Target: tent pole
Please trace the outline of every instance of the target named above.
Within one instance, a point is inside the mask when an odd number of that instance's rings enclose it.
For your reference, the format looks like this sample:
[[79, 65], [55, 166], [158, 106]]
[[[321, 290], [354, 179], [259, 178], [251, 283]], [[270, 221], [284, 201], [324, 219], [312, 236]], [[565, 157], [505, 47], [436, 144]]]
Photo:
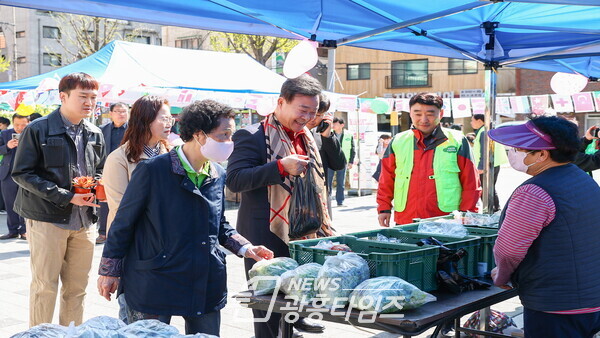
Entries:
[[[494, 183], [494, 150], [493, 143], [489, 137], [486, 137], [484, 147], [485, 150], [483, 156], [484, 169], [482, 186], [483, 212], [490, 214], [494, 212], [494, 192], [495, 188]], [[493, 128], [493, 124], [496, 119], [495, 105], [496, 97], [496, 85], [497, 75], [495, 69], [488, 65], [485, 66], [485, 95], [486, 107], [489, 108], [485, 110], [485, 131], [487, 132]]]
[[335, 78], [336, 54], [336, 50], [335, 48], [331, 48], [329, 49], [328, 50], [328, 56], [327, 77], [327, 87], [326, 85], [327, 90], [331, 92], [335, 92]]

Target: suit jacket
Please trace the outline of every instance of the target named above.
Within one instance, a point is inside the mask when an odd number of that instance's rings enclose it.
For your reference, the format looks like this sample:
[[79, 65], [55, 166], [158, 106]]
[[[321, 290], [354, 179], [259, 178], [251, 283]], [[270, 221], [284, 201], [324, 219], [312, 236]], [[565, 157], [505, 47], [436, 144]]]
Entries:
[[[106, 154], [104, 155], [108, 156], [111, 152], [110, 146], [111, 144], [111, 136], [114, 125], [113, 125], [112, 121], [108, 123], [101, 126], [99, 127], [102, 131], [104, 137], [105, 143], [105, 148]], [[128, 127], [128, 122], [127, 122], [123, 125], [126, 130]], [[121, 142], [121, 140], [119, 140], [119, 145]]]
[[241, 192], [241, 203], [239, 208], [236, 228], [239, 233], [255, 245], [263, 245], [273, 251], [276, 257], [289, 257], [289, 249], [285, 242], [270, 231], [269, 218], [270, 214], [267, 187], [271, 185], [282, 184], [283, 180], [278, 169], [277, 162], [267, 162], [267, 154], [264, 129], [262, 123], [257, 123], [237, 131], [233, 136], [234, 150], [228, 161], [226, 185], [233, 192]]
[[4, 180], [9, 177], [11, 173], [14, 160], [14, 154], [16, 153], [17, 147], [10, 149], [7, 147], [7, 143], [12, 139], [12, 135], [16, 131], [12, 128], [5, 130], [0, 133], [0, 155], [4, 156], [0, 164], [0, 180]]
[[312, 132], [319, 151], [321, 158], [325, 176], [325, 182], [328, 182], [328, 169], [336, 170], [334, 171], [345, 169], [347, 163], [339, 141], [332, 131], [330, 138], [323, 138], [320, 133]]

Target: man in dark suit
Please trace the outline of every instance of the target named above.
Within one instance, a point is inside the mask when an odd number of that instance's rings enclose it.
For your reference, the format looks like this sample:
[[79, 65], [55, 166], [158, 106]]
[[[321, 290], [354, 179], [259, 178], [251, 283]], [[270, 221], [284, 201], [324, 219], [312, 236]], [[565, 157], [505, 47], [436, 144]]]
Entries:
[[[305, 127], [308, 122], [313, 119], [317, 112], [321, 87], [319, 81], [304, 75], [295, 79], [289, 79], [283, 84], [274, 115], [291, 141], [292, 145], [296, 150], [293, 154], [270, 161], [267, 160], [267, 141], [265, 137], [265, 123], [258, 123], [237, 131], [233, 136], [234, 150], [228, 161], [227, 170], [227, 186], [233, 192], [241, 192], [241, 204], [238, 212], [237, 229], [240, 234], [256, 245], [264, 245], [273, 251], [276, 257], [289, 257], [289, 250], [285, 241], [272, 232], [272, 224], [270, 218], [271, 208], [279, 209], [279, 206], [273, 206], [270, 202], [269, 190], [282, 185], [288, 175], [297, 176], [305, 171], [309, 162], [307, 156], [300, 155], [310, 146], [316, 149], [316, 145], [306, 145]], [[278, 337], [280, 314], [271, 313], [267, 321], [254, 323], [255, 338], [265, 338]], [[324, 326], [317, 324], [313, 324], [304, 319], [300, 319], [293, 325], [299, 329], [312, 332], [323, 332]], [[266, 311], [252, 310], [256, 319], [264, 319], [268, 316]], [[254, 261], [245, 259], [246, 272], [251, 269]], [[266, 128], [275, 128], [272, 124]], [[270, 146], [271, 150], [275, 151], [274, 146]]]
[[19, 137], [29, 122], [29, 117], [16, 114], [12, 118], [13, 128], [5, 130], [0, 133], [0, 155], [4, 155], [0, 166], [0, 180], [2, 188], [2, 195], [4, 200], [7, 213], [7, 220], [8, 234], [0, 236], [0, 240], [10, 239], [19, 237], [26, 240], [26, 229], [24, 219], [17, 214], [13, 209], [14, 204], [18, 189], [18, 185], [13, 180], [11, 176], [15, 153], [19, 144]]
[[[315, 117], [315, 118], [307, 123], [307, 128], [311, 130], [320, 153], [326, 182], [328, 182], [328, 168], [335, 171], [344, 169], [346, 166], [346, 159], [338, 139], [332, 132], [333, 115], [326, 114], [330, 106], [330, 100], [323, 94], [321, 94], [319, 108]], [[330, 219], [332, 217], [331, 198], [327, 200]], [[323, 122], [326, 127], [321, 131], [319, 127]]]
[[[105, 148], [107, 156], [113, 151], [120, 146], [123, 137], [128, 125], [127, 123], [129, 115], [128, 116], [129, 107], [124, 103], [119, 102], [120, 103], [111, 104], [109, 114], [112, 121], [100, 127], [104, 136], [106, 146]], [[109, 211], [108, 205], [106, 201], [99, 202], [100, 208], [99, 218], [98, 222], [99, 226], [98, 231], [98, 236], [96, 240], [96, 244], [103, 244], [106, 240], [106, 224]]]

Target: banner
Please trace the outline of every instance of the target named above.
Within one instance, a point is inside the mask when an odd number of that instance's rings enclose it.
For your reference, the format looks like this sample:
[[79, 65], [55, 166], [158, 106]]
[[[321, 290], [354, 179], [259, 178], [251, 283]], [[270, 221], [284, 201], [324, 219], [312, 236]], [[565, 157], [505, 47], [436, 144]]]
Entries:
[[596, 91], [592, 92], [593, 99], [594, 97], [596, 111], [600, 112], [600, 91]]
[[530, 114], [531, 112], [529, 104], [529, 101], [527, 96], [513, 96], [515, 97], [510, 97], [511, 111], [516, 114]]
[[558, 112], [573, 112], [573, 106], [570, 95], [566, 95], [554, 94], [555, 95], [551, 95], [553, 106], [555, 111]]
[[574, 104], [574, 108], [575, 112], [593, 112], [595, 111], [592, 96], [590, 92], [584, 92], [582, 93], [578, 93], [571, 96]]
[[514, 118], [515, 114], [511, 112], [509, 97], [496, 97], [496, 111], [495, 109], [496, 114]]
[[539, 115], [543, 115], [546, 111], [548, 108], [549, 100], [548, 95], [537, 95], [535, 96], [530, 96], [531, 106], [531, 111], [536, 114]]
[[409, 103], [410, 99], [399, 98], [394, 100], [395, 108], [396, 111], [399, 112], [410, 112], [410, 110]]
[[358, 170], [356, 163], [348, 172], [351, 189], [358, 189], [360, 179], [360, 189], [377, 189], [377, 183], [372, 177], [380, 158], [374, 153], [377, 146], [379, 136], [377, 130], [377, 115], [373, 113], [355, 112], [353, 113], [348, 113], [348, 118], [347, 125], [349, 131], [353, 132], [356, 155], [355, 163], [360, 162], [360, 176]]
[[452, 100], [451, 98], [452, 114], [453, 118], [458, 118], [471, 117], [472, 115], [471, 109], [470, 100], [469, 98], [453, 98]]
[[485, 114], [486, 105], [485, 100], [485, 98], [479, 97], [475, 98], [471, 98], [472, 113], [473, 115], [478, 114]]

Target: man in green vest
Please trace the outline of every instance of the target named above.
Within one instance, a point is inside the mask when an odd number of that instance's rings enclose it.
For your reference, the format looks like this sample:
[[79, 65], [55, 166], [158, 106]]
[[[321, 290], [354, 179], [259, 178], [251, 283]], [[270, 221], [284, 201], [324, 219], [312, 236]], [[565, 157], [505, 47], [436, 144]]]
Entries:
[[351, 169], [353, 165], [355, 156], [355, 147], [352, 134], [348, 132], [344, 132], [344, 119], [336, 117], [333, 120], [334, 135], [338, 140], [340, 144], [346, 160], [347, 168], [335, 171], [330, 169], [327, 176], [327, 186], [330, 193], [332, 192], [332, 186], [334, 175], [336, 180], [336, 196], [337, 206], [339, 207], [343, 206], [344, 198], [344, 192], [346, 172], [347, 169]]
[[[484, 164], [484, 160], [483, 162], [485, 148], [484, 146], [487, 136], [484, 125], [484, 114], [474, 114], [471, 119], [471, 126], [476, 134], [473, 146], [474, 163], [476, 164], [480, 177], [480, 181], [483, 182]], [[500, 144], [494, 142], [494, 187], [496, 184], [501, 165], [508, 163], [508, 157], [505, 148]], [[496, 189], [494, 189], [494, 212], [500, 210], [499, 200]]]
[[386, 227], [390, 226], [392, 207], [394, 211], [394, 220], [397, 225], [411, 223], [414, 218], [425, 218], [445, 215], [455, 210], [477, 212], [476, 204], [481, 192], [476, 168], [471, 159], [471, 149], [467, 140], [460, 131], [442, 128], [439, 124], [443, 113], [443, 101], [440, 96], [430, 93], [419, 93], [411, 98], [409, 102], [411, 119], [413, 125], [411, 129], [395, 135], [382, 160], [382, 167], [377, 195], [377, 206], [379, 224]]
[[585, 134], [581, 139], [581, 145], [580, 152], [576, 156], [573, 164], [577, 165], [581, 169], [587, 172], [592, 176], [592, 171], [600, 169], [600, 140], [598, 137], [598, 133], [599, 127], [594, 125], [587, 130]]

